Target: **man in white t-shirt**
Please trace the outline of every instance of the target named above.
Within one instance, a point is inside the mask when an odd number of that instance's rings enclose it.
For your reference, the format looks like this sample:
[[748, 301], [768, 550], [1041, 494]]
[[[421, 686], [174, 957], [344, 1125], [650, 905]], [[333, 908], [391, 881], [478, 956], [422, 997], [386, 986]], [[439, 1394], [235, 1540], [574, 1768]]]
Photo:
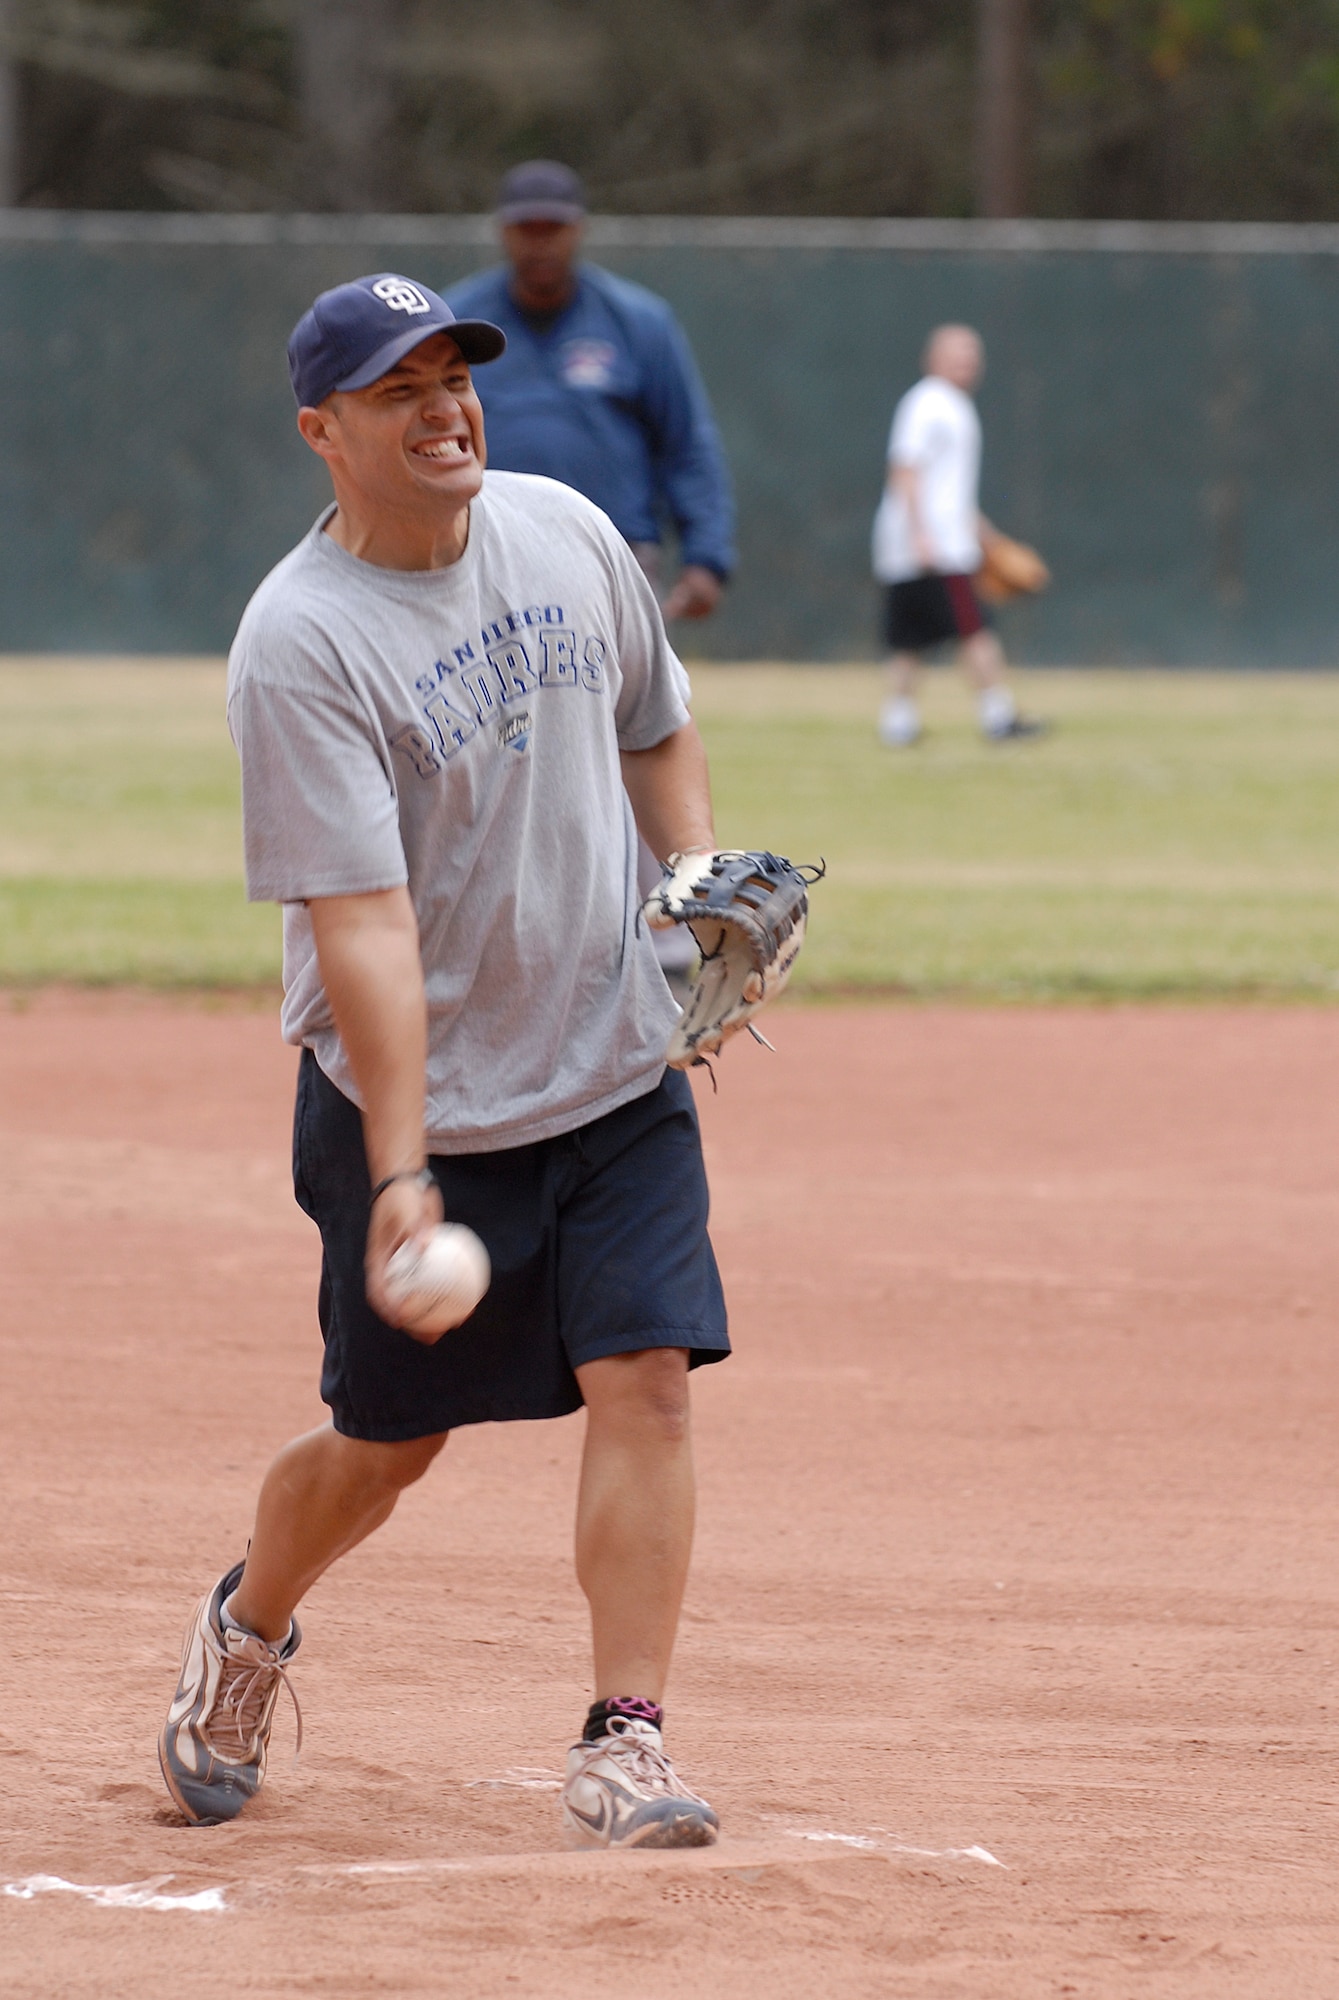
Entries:
[[890, 747], [909, 747], [922, 732], [915, 690], [921, 652], [947, 641], [957, 641], [965, 668], [977, 690], [981, 728], [990, 741], [1003, 741], [1042, 733], [1045, 724], [1020, 715], [1005, 679], [1006, 665], [1000, 642], [988, 623], [971, 581], [982, 564], [982, 538], [992, 532], [977, 506], [982, 433], [972, 396], [983, 371], [984, 351], [979, 335], [967, 326], [947, 324], [932, 332], [925, 353], [925, 376], [899, 401], [889, 438], [886, 487], [872, 530], [875, 578], [885, 587], [884, 636], [888, 649], [889, 692], [880, 717], [880, 737]]

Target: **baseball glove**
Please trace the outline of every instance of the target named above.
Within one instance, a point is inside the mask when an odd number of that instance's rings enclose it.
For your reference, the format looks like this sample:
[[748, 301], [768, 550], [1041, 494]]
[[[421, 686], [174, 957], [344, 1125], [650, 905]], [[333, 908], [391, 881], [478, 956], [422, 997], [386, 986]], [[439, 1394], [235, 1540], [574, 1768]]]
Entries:
[[1036, 550], [996, 531], [985, 538], [982, 565], [974, 581], [978, 594], [989, 602], [1000, 604], [1020, 595], [1035, 594], [1045, 590], [1051, 581], [1049, 569]]
[[822, 864], [804, 869], [770, 853], [734, 851], [672, 855], [661, 882], [643, 904], [643, 916], [652, 929], [667, 929], [684, 922], [692, 930], [702, 954], [702, 963], [685, 1008], [671, 1038], [665, 1058], [671, 1067], [688, 1068], [717, 1052], [728, 1037], [745, 1027], [758, 1037], [751, 1018], [785, 987], [805, 936], [808, 886], [825, 872]]

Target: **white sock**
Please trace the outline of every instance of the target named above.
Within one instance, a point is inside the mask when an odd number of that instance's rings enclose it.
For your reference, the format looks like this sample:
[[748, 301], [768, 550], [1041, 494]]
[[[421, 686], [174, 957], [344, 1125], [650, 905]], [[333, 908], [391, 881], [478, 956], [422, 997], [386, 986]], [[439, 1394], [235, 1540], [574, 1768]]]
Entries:
[[879, 720], [879, 733], [881, 741], [888, 747], [906, 747], [916, 742], [921, 732], [921, 723], [917, 704], [911, 696], [894, 696], [885, 701]]
[[997, 735], [1006, 732], [1016, 715], [1016, 706], [1012, 693], [1006, 686], [997, 685], [983, 689], [978, 696], [978, 710], [981, 727], [987, 735]]
[[[249, 1636], [260, 1638], [261, 1636], [242, 1623], [231, 1611], [232, 1599], [231, 1594], [220, 1606], [220, 1621], [225, 1626]], [[292, 1634], [292, 1620], [281, 1641], [275, 1642], [263, 1639], [262, 1643], [280, 1650], [287, 1644]]]

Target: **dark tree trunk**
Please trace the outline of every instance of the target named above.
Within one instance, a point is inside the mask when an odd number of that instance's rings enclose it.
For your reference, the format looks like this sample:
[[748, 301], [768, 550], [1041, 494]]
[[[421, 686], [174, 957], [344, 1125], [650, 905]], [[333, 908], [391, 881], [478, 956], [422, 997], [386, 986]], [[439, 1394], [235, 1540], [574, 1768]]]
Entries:
[[977, 92], [975, 150], [977, 214], [987, 217], [1016, 217], [1027, 213], [1030, 120], [1029, 91], [1029, 0], [978, 0]]
[[11, 39], [15, 26], [15, 11], [13, 0], [0, 0], [0, 209], [17, 206], [21, 197], [19, 149], [19, 110], [17, 73], [11, 49]]
[[395, 102], [391, 58], [398, 20], [398, 0], [302, 0], [297, 41], [299, 100], [309, 177], [306, 199], [311, 207], [347, 211], [376, 210], [393, 202], [395, 187]]

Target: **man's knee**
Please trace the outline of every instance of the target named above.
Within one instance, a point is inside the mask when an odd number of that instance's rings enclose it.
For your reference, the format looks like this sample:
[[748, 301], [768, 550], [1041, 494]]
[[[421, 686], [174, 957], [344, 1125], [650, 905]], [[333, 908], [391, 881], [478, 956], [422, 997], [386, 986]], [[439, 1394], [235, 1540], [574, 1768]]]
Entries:
[[417, 1439], [391, 1442], [345, 1439], [345, 1444], [350, 1447], [358, 1472], [369, 1487], [381, 1487], [388, 1493], [398, 1493], [422, 1478], [446, 1443], [448, 1432]]
[[634, 1430], [672, 1444], [682, 1440], [689, 1428], [688, 1353], [684, 1349], [659, 1347], [607, 1357], [587, 1365], [577, 1372], [591, 1420], [604, 1427]]

